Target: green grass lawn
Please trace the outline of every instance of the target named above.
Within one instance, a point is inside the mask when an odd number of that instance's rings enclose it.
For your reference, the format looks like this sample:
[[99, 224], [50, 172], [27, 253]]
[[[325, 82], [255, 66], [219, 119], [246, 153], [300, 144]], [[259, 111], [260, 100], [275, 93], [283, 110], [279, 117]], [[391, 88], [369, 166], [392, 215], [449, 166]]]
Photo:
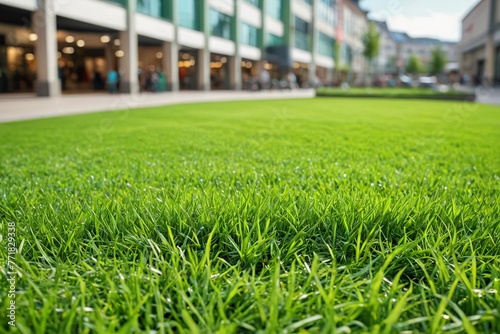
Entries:
[[394, 333], [398, 332], [497, 333], [500, 327], [500, 108], [462, 103], [368, 99], [316, 99], [183, 105], [0, 124], [0, 163], [1, 275], [0, 306], [3, 311], [0, 332], [8, 328], [7, 237], [7, 222], [16, 222], [18, 255], [14, 259], [18, 268], [16, 312], [17, 328], [24, 333], [256, 333]]

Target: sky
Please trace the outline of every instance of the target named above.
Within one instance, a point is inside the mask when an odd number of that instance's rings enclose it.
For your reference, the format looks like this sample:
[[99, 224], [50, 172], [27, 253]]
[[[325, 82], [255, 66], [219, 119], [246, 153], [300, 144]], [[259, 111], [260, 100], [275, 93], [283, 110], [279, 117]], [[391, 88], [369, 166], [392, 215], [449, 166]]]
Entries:
[[370, 11], [369, 17], [373, 19], [387, 21], [390, 29], [396, 31], [406, 32], [413, 37], [432, 37], [447, 41], [459, 41], [461, 36], [461, 21], [464, 17], [480, 0], [360, 0], [360, 6], [364, 9]]

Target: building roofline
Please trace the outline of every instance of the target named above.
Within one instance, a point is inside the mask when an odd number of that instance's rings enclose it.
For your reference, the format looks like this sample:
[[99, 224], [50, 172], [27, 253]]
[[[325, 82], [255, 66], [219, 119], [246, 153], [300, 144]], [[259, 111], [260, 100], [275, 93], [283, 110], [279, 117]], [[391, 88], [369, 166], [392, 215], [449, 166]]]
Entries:
[[352, 9], [358, 11], [358, 13], [362, 15], [366, 18], [368, 18], [368, 13], [362, 9], [359, 5], [351, 0], [343, 0], [343, 3]]
[[462, 19], [461, 22], [463, 23], [465, 19], [467, 19], [479, 6], [480, 5], [484, 2], [482, 1], [486, 1], [487, 0], [483, 0], [479, 1], [474, 7], [472, 7]]

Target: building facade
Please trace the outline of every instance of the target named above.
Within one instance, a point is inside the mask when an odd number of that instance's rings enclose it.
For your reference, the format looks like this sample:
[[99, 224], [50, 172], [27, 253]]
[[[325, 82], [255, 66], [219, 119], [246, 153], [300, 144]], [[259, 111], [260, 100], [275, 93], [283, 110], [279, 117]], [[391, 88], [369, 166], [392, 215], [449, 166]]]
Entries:
[[481, 82], [487, 85], [493, 84], [500, 85], [500, 0], [482, 0], [466, 15], [462, 21], [462, 36], [458, 48], [460, 55], [460, 73], [469, 77], [477, 84]]
[[397, 44], [393, 38], [389, 29], [386, 22], [376, 21], [372, 21], [375, 23], [378, 30], [380, 34], [380, 42], [379, 53], [376, 59], [374, 59], [374, 73], [381, 74], [395, 74], [397, 71]]
[[341, 18], [342, 24], [341, 38], [342, 42], [340, 48], [340, 66], [343, 72], [342, 81], [346, 81], [352, 84], [357, 85], [363, 84], [367, 68], [367, 62], [363, 55], [364, 48], [362, 39], [364, 34], [368, 31], [368, 26], [369, 22], [367, 17], [367, 13], [360, 8], [358, 1], [348, 0], [342, 0], [342, 14]]
[[0, 92], [35, 92], [40, 96], [56, 96], [62, 92], [104, 90], [106, 75], [110, 69], [116, 69], [120, 76], [119, 89], [123, 92], [136, 92], [149, 87], [152, 75], [159, 70], [166, 75], [167, 87], [172, 91], [190, 89], [205, 90], [228, 89], [242, 89], [265, 69], [275, 78], [282, 77], [289, 72], [294, 72], [298, 83], [304, 87], [320, 81], [324, 84], [332, 82], [338, 15], [337, 0], [78, 0], [0, 0]]
[[457, 43], [439, 40], [434, 38], [422, 37], [410, 37], [407, 33], [399, 32], [391, 32], [392, 39], [395, 40], [397, 53], [396, 59], [397, 58], [396, 64], [400, 73], [404, 73], [409, 59], [413, 54], [419, 58], [426, 67], [431, 59], [433, 50], [438, 47], [442, 49], [446, 55], [448, 64], [456, 63], [458, 58], [457, 49]]

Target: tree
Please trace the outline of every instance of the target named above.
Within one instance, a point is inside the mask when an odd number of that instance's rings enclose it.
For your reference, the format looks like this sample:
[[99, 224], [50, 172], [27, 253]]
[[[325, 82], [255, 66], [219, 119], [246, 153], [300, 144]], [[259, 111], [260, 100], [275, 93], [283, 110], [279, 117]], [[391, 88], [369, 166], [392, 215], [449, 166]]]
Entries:
[[414, 54], [412, 54], [408, 60], [408, 62], [406, 66], [406, 72], [411, 74], [415, 75], [419, 74], [423, 72], [423, 65], [420, 59]]
[[367, 32], [363, 35], [362, 39], [364, 48], [363, 55], [368, 61], [371, 70], [373, 59], [378, 56], [380, 47], [380, 34], [374, 22], [370, 22], [369, 28]]
[[442, 73], [445, 67], [447, 62], [447, 58], [445, 53], [440, 46], [438, 46], [432, 50], [431, 58], [430, 62], [430, 66], [429, 70], [431, 75], [436, 75], [436, 76]]

